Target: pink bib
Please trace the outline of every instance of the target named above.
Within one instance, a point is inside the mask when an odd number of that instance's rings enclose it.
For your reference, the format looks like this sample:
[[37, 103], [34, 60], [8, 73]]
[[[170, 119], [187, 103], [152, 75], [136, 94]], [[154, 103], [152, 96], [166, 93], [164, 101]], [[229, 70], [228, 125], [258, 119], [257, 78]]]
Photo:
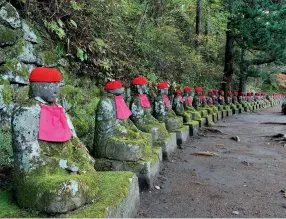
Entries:
[[40, 119], [38, 137], [39, 140], [47, 141], [52, 142], [65, 142], [71, 139], [72, 135], [72, 133], [67, 122], [67, 120], [63, 107], [57, 106], [59, 105], [54, 106], [50, 106], [42, 104], [39, 105], [41, 106]]
[[170, 108], [170, 103], [167, 95], [165, 94], [163, 94], [163, 99], [166, 107], [169, 108]]
[[116, 110], [117, 114], [117, 118], [120, 119], [125, 119], [130, 118], [128, 117], [132, 114], [130, 110], [126, 104], [123, 98], [123, 96], [115, 96]]
[[178, 95], [178, 97], [181, 103], [184, 103], [183, 99], [181, 95]]
[[213, 104], [213, 100], [211, 96], [209, 99], [210, 104]]
[[151, 107], [150, 103], [146, 94], [138, 94], [140, 101], [141, 106], [144, 108], [150, 108]]
[[192, 106], [192, 100], [190, 96], [187, 96], [187, 102], [189, 106]]
[[236, 102], [237, 101], [237, 97], [235, 95], [234, 97], [234, 101]]
[[198, 98], [200, 99], [200, 103], [202, 103], [202, 101], [203, 97], [201, 96]]

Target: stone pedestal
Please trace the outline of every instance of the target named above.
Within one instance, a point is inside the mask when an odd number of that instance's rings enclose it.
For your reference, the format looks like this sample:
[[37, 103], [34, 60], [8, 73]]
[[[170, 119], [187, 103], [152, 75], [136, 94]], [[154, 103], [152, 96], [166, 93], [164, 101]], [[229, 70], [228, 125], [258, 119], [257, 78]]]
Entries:
[[233, 109], [232, 112], [234, 114], [238, 114], [239, 113], [239, 109], [237, 108], [235, 109]]
[[177, 146], [177, 142], [176, 133], [170, 133], [170, 137], [167, 139], [159, 141], [154, 142], [154, 146], [163, 148], [162, 149], [163, 159], [164, 159], [168, 160], [171, 154], [176, 150]]
[[153, 157], [144, 157], [144, 155], [140, 161], [124, 161], [112, 160], [104, 158], [96, 158], [95, 161], [95, 169], [98, 171], [130, 171], [134, 173], [135, 173], [138, 178], [139, 182], [139, 186], [141, 190], [153, 188], [153, 183], [157, 176], [160, 170], [160, 166], [162, 161], [162, 148], [158, 147], [153, 147], [152, 149], [154, 153], [153, 152]]
[[215, 124], [218, 120], [218, 113], [212, 115], [213, 119], [213, 121]]
[[227, 116], [227, 110], [222, 110], [222, 118], [226, 118]]
[[187, 124], [185, 124], [189, 126], [189, 136], [197, 136], [198, 131], [199, 127], [199, 122], [197, 121], [191, 121], [191, 122]]
[[181, 128], [176, 130], [177, 145], [179, 146], [183, 144], [188, 140], [189, 136], [189, 127], [185, 125]]
[[218, 111], [217, 116], [217, 120], [221, 120], [222, 118], [222, 111]]
[[195, 120], [199, 122], [199, 128], [203, 128], [204, 127], [206, 122], [206, 118], [202, 118], [198, 120]]
[[232, 116], [233, 115], [232, 110], [228, 110], [227, 112], [227, 116]]
[[207, 115], [206, 120], [206, 126], [210, 126], [209, 127], [213, 125], [214, 125], [213, 119], [213, 115]]

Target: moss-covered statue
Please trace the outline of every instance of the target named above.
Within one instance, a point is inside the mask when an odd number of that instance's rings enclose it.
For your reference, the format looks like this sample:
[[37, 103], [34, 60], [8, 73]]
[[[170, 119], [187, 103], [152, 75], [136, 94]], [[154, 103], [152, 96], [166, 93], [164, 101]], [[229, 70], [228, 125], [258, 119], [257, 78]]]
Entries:
[[192, 118], [194, 120], [200, 121], [201, 119], [201, 113], [194, 108], [193, 105], [193, 97], [192, 99], [193, 88], [188, 86], [187, 85], [184, 89], [183, 99], [184, 101], [184, 107], [185, 111], [186, 111], [192, 114], [193, 115]]
[[212, 113], [214, 114], [218, 113], [218, 108], [214, 103], [213, 97], [214, 95], [213, 96], [214, 91], [213, 90], [209, 90], [208, 92], [207, 101], [207, 106], [212, 109]]
[[219, 90], [219, 94], [218, 101], [220, 105], [225, 105], [225, 101], [224, 92], [223, 90]]
[[196, 87], [195, 90], [195, 92], [193, 100], [193, 107], [197, 110], [201, 109], [199, 108], [202, 107], [202, 93], [203, 91], [201, 87]]
[[78, 139], [73, 126], [63, 108], [56, 103], [59, 91], [61, 76], [60, 72], [55, 69], [49, 68], [35, 68], [31, 73], [29, 78], [30, 82], [30, 99], [24, 104], [16, 108], [13, 113], [12, 120], [12, 142], [14, 157], [14, 182], [15, 196], [20, 206], [50, 213], [63, 213], [77, 208], [87, 203], [93, 202], [97, 193], [97, 184], [94, 179], [95, 170], [93, 166], [94, 161], [83, 144]]
[[183, 118], [183, 122], [186, 123], [187, 123], [191, 122], [192, 118], [192, 114], [186, 112], [184, 108], [184, 100], [181, 93], [181, 90], [177, 89], [176, 91], [175, 89], [174, 95], [172, 107], [177, 116], [181, 116]]
[[155, 101], [154, 115], [156, 119], [160, 121], [165, 122], [167, 129], [170, 132], [174, 132], [178, 129], [183, 127], [183, 119], [182, 117], [178, 117], [172, 109], [168, 96], [168, 92], [169, 86], [166, 82], [161, 82], [157, 85], [158, 93], [157, 97]]
[[160, 122], [152, 116], [152, 108], [151, 104], [147, 95], [148, 91], [148, 90], [147, 86], [148, 82], [145, 78], [140, 76], [132, 80], [132, 90], [134, 95], [132, 96], [130, 106], [132, 112], [131, 119], [138, 129], [144, 132], [153, 133], [153, 140], [163, 140], [169, 137], [170, 134], [168, 132], [166, 128], [165, 123]]
[[152, 146], [152, 138], [151, 134], [142, 132], [137, 128], [129, 118], [132, 113], [124, 101], [122, 94], [124, 93], [124, 89], [120, 81], [112, 81], [107, 83], [104, 88], [106, 92], [99, 102], [97, 107], [95, 119], [95, 134], [94, 147], [95, 157], [121, 161], [138, 161], [145, 153], [150, 151]]
[[239, 92], [235, 91], [233, 93], [232, 101], [234, 104], [238, 104], [238, 93]]

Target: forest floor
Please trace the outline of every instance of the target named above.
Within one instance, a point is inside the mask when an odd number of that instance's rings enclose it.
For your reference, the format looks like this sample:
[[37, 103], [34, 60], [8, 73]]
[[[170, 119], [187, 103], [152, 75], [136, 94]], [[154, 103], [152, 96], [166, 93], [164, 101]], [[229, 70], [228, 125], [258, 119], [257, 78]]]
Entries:
[[[276, 138], [264, 137], [286, 132], [286, 124], [260, 124], [266, 122], [286, 123], [286, 117], [280, 113], [281, 107], [277, 107], [255, 112], [239, 114], [220, 121], [213, 127], [227, 134], [204, 132], [205, 136], [199, 136], [191, 139], [185, 144], [185, 148], [174, 153], [170, 160], [163, 163], [161, 172], [155, 183], [157, 188], [141, 193], [141, 206], [137, 217], [226, 217], [285, 217], [286, 213], [286, 183], [286, 142], [278, 142]], [[215, 152], [218, 156], [201, 156], [191, 154], [203, 151]], [[233, 136], [239, 136], [240, 142], [230, 139]]]

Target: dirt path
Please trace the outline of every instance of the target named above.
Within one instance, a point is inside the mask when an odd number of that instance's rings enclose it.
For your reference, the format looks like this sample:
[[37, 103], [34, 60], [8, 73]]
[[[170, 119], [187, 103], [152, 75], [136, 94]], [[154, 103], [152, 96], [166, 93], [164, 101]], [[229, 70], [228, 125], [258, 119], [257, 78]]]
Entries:
[[[260, 137], [280, 133], [286, 133], [286, 125], [279, 125], [259, 124], [262, 122], [286, 122], [286, 117], [280, 114], [280, 107], [277, 107], [256, 113], [247, 113], [236, 115], [219, 122], [216, 128], [226, 133], [230, 134], [230, 136], [218, 135], [214, 137], [199, 137], [191, 139], [186, 145], [185, 149], [177, 151], [170, 160], [163, 163], [163, 168], [156, 183], [161, 189], [144, 192], [141, 196], [141, 207], [137, 217], [286, 217], [286, 199], [280, 191], [286, 189], [286, 144], [275, 142], [266, 137]], [[209, 151], [216, 152], [219, 156], [208, 157], [191, 155], [195, 151]], [[238, 135], [241, 141], [237, 142], [228, 138], [234, 135]], [[237, 211], [238, 215], [232, 212]]]

